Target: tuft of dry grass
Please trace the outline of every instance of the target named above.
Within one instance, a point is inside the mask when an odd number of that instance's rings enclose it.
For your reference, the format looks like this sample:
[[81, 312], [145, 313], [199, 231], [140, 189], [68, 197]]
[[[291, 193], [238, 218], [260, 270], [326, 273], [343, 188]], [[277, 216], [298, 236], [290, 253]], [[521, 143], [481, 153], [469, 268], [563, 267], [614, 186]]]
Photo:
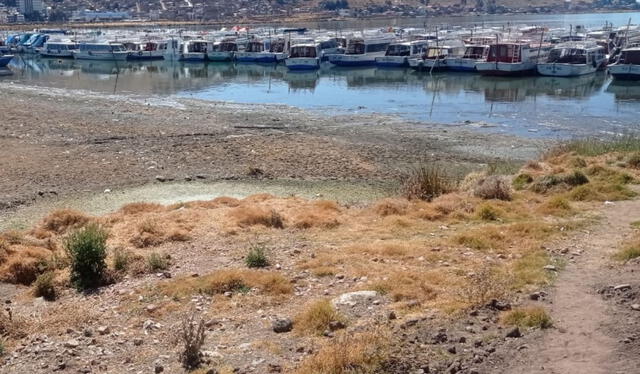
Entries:
[[500, 299], [506, 296], [508, 292], [508, 285], [510, 281], [510, 277], [495, 266], [490, 266], [486, 265], [475, 272], [467, 276], [467, 283], [460, 288], [460, 294], [462, 301], [470, 306], [484, 306], [494, 299]]
[[403, 178], [402, 191], [403, 196], [410, 200], [415, 199], [419, 200], [430, 201], [439, 196], [455, 190], [455, 184], [442, 167], [435, 164], [416, 166], [408, 172]]
[[60, 234], [62, 234], [72, 229], [77, 229], [87, 224], [92, 219], [79, 211], [68, 209], [61, 209], [53, 212], [43, 219], [41, 226], [42, 229]]
[[503, 217], [505, 213], [499, 208], [489, 203], [485, 203], [476, 207], [476, 216], [480, 219], [486, 221], [495, 221], [499, 220]]
[[403, 199], [398, 199], [386, 198], [375, 203], [375, 204], [372, 208], [375, 213], [383, 217], [393, 215], [402, 215], [406, 214], [409, 207], [409, 202]]
[[558, 195], [553, 197], [545, 202], [538, 208], [538, 212], [546, 215], [565, 216], [570, 214], [574, 211], [569, 201], [565, 197]]
[[179, 278], [161, 284], [158, 288], [162, 294], [178, 297], [182, 297], [189, 296], [196, 293], [204, 293], [209, 295], [220, 294], [227, 292], [246, 292], [255, 287], [265, 294], [276, 296], [290, 294], [293, 290], [291, 282], [278, 273], [274, 272], [253, 270], [228, 269], [217, 271], [208, 275], [199, 277]]
[[523, 328], [536, 328], [545, 329], [551, 327], [553, 324], [551, 318], [543, 307], [535, 306], [529, 306], [527, 307], [523, 307], [517, 308], [504, 312], [501, 317], [501, 321], [504, 325], [511, 326], [517, 326]]
[[264, 207], [246, 204], [240, 206], [233, 209], [229, 214], [236, 222], [240, 226], [244, 227], [249, 226], [260, 225], [271, 228], [276, 228], [280, 229], [284, 228], [284, 218], [275, 209], [268, 209]]
[[294, 374], [342, 374], [369, 373], [380, 372], [383, 362], [388, 358], [390, 337], [388, 333], [382, 330], [377, 330], [373, 331], [366, 331], [355, 333], [343, 333], [325, 345], [315, 354], [306, 359], [297, 369]]
[[138, 214], [160, 212], [165, 211], [166, 208], [163, 205], [155, 203], [138, 202], [134, 203], [126, 204], [119, 209], [119, 212], [126, 215], [133, 215]]
[[10, 283], [27, 285], [31, 285], [37, 278], [41, 274], [47, 269], [47, 260], [52, 256], [51, 252], [43, 248], [35, 247], [17, 246], [17, 248], [14, 247], [12, 255], [0, 266], [0, 280]]
[[330, 322], [335, 321], [345, 322], [345, 318], [337, 311], [328, 299], [320, 299], [307, 304], [301, 312], [297, 314], [294, 320], [294, 329], [300, 333], [320, 335], [329, 329]]
[[147, 247], [156, 246], [164, 242], [165, 233], [159, 223], [152, 219], [145, 219], [136, 226], [136, 232], [130, 240], [131, 244], [139, 248], [143, 248]]
[[340, 223], [337, 218], [340, 211], [339, 206], [335, 203], [323, 200], [315, 202], [311, 204], [306, 204], [293, 218], [293, 226], [299, 229], [308, 229], [313, 227], [328, 228], [334, 228], [340, 225]]
[[619, 250], [613, 256], [616, 260], [625, 262], [640, 257], [640, 235], [637, 234]]
[[504, 176], [492, 175], [484, 178], [480, 179], [473, 189], [473, 195], [483, 199], [494, 199], [507, 201], [512, 199], [512, 193], [509, 181]]

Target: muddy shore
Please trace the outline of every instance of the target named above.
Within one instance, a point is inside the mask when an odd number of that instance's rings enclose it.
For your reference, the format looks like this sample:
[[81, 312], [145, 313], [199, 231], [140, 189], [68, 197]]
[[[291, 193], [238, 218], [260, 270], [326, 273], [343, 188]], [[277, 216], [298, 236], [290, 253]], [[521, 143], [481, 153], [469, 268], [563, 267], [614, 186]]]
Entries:
[[0, 84], [0, 88], [4, 93], [0, 106], [0, 213], [42, 201], [68, 198], [78, 194], [94, 193], [169, 181], [195, 181], [209, 183], [223, 180], [348, 181], [386, 187], [410, 166], [425, 160], [445, 162], [453, 170], [467, 170], [497, 159], [524, 160], [534, 157], [544, 145], [543, 141], [415, 122], [379, 114], [328, 116], [282, 105], [259, 105], [213, 102], [185, 99], [120, 96], [22, 86], [11, 84]]

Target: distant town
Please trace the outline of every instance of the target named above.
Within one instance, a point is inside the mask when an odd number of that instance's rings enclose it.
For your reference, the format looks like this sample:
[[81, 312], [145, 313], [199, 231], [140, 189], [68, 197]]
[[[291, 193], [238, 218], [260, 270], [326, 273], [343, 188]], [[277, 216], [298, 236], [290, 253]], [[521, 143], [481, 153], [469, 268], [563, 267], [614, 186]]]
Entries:
[[365, 2], [352, 0], [353, 4], [348, 0], [256, 0], [121, 0], [117, 1], [103, 0], [0, 0], [0, 24], [49, 23], [59, 23], [76, 22], [81, 23], [135, 21], [189, 21], [194, 22], [235, 20], [284, 19], [298, 18], [320, 19], [381, 16], [387, 17], [488, 14], [574, 12], [601, 10], [631, 10], [640, 9], [640, 0], [563, 0], [552, 2], [541, 0], [532, 1], [502, 0], [445, 0], [437, 2], [429, 0], [394, 1], [390, 0], [374, 0]]

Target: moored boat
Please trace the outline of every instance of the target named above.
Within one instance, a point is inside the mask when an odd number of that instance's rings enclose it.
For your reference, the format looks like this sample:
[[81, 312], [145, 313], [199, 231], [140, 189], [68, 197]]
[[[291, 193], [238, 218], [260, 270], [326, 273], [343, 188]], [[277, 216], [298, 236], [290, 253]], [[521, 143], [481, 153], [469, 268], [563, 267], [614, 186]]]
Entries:
[[0, 68], [4, 68], [7, 67], [14, 57], [13, 55], [0, 55]]
[[125, 61], [129, 54], [123, 44], [119, 43], [103, 42], [105, 43], [80, 43], [78, 49], [73, 51], [73, 55], [75, 59], [82, 60], [118, 61]]
[[412, 69], [419, 71], [441, 71], [447, 69], [447, 58], [458, 57], [463, 56], [465, 49], [463, 46], [431, 46], [424, 49], [422, 56], [419, 58], [410, 59], [409, 64]]
[[409, 65], [408, 59], [415, 58], [420, 56], [424, 47], [425, 47], [429, 44], [426, 40], [418, 40], [414, 41], [408, 41], [389, 44], [384, 56], [374, 58], [375, 60], [376, 66], [389, 68], [402, 67], [408, 67]]
[[245, 51], [240, 52], [236, 52], [236, 61], [241, 62], [266, 63], [278, 63], [283, 61], [287, 58], [286, 47], [286, 43], [284, 39], [268, 40], [264, 41], [256, 39], [247, 43]]
[[548, 45], [539, 45], [526, 42], [501, 42], [490, 45], [489, 52], [486, 61], [477, 62], [476, 67], [477, 71], [484, 75], [509, 76], [519, 76], [532, 75], [536, 73], [536, 66], [538, 62], [546, 60], [551, 47]]
[[640, 46], [632, 46], [634, 47], [623, 48], [618, 59], [614, 64], [608, 66], [608, 70], [616, 80], [631, 80], [636, 81], [640, 80]]
[[130, 60], [142, 61], [149, 60], [147, 61], [156, 60], [163, 60], [167, 47], [168, 42], [146, 41], [148, 42], [139, 42], [123, 43], [129, 52], [127, 59]]
[[237, 52], [244, 50], [247, 41], [246, 39], [230, 38], [224, 38], [219, 44], [216, 49], [216, 50], [208, 52], [207, 57], [209, 61], [226, 62], [233, 61]]
[[180, 45], [179, 50], [179, 60], [185, 62], [205, 62], [209, 51], [213, 50], [213, 43], [205, 40], [198, 39], [196, 40], [189, 40], [185, 41]]
[[600, 46], [595, 43], [581, 42], [571, 42], [559, 44], [551, 50], [547, 59], [545, 62], [537, 64], [537, 71], [540, 75], [562, 77], [571, 77], [594, 73], [605, 66], [607, 59], [605, 54], [604, 47]]
[[40, 56], [44, 57], [61, 58], [73, 58], [74, 56], [73, 52], [78, 50], [78, 44], [74, 42], [68, 41], [58, 41], [56, 42], [48, 41], [39, 51]]
[[347, 48], [344, 54], [338, 54], [328, 55], [329, 62], [338, 66], [371, 66], [376, 64], [376, 58], [385, 56], [387, 46], [393, 42], [393, 37], [389, 36], [380, 36], [378, 37], [352, 38], [348, 40]]
[[307, 43], [303, 44], [296, 44], [291, 47], [288, 58], [285, 60], [285, 64], [289, 70], [314, 70], [320, 68], [321, 58], [321, 51], [319, 43]]
[[485, 61], [488, 55], [489, 47], [488, 45], [466, 45], [463, 56], [447, 56], [445, 59], [445, 63], [448, 69], [452, 71], [475, 72], [477, 63]]

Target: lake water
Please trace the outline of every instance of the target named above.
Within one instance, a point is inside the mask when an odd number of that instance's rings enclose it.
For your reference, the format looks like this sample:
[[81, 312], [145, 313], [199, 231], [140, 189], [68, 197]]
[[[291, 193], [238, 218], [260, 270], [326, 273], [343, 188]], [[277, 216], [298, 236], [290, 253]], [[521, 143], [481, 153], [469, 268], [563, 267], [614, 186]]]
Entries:
[[60, 88], [88, 90], [110, 94], [151, 95], [155, 97], [184, 97], [245, 103], [280, 103], [334, 114], [372, 112], [400, 115], [408, 119], [432, 123], [477, 127], [483, 131], [497, 131], [533, 137], [565, 137], [614, 132], [628, 132], [638, 128], [640, 108], [640, 84], [631, 85], [614, 82], [604, 73], [574, 78], [529, 77], [525, 78], [486, 77], [471, 73], [440, 73], [431, 75], [403, 69], [356, 68], [350, 69], [325, 66], [318, 72], [290, 72], [283, 66], [270, 65], [217, 63], [193, 64], [162, 62], [140, 63], [118, 63], [47, 59], [19, 59], [11, 67], [14, 74], [0, 77], [0, 81]]

